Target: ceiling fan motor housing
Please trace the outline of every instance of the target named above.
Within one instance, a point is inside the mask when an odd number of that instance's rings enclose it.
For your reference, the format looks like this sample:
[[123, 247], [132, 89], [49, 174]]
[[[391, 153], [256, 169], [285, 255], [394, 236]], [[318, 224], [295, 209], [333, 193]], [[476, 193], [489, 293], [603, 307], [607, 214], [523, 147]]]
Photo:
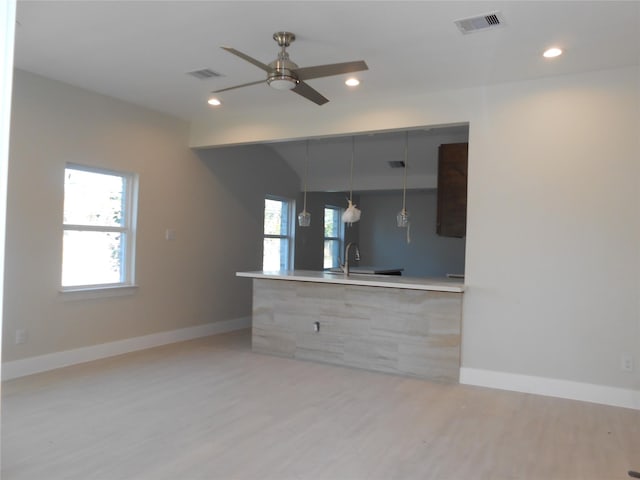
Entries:
[[299, 80], [293, 70], [299, 67], [289, 59], [287, 52], [282, 52], [278, 55], [278, 59], [268, 64], [272, 71], [268, 74], [267, 81], [268, 85], [279, 90], [290, 90], [298, 86]]

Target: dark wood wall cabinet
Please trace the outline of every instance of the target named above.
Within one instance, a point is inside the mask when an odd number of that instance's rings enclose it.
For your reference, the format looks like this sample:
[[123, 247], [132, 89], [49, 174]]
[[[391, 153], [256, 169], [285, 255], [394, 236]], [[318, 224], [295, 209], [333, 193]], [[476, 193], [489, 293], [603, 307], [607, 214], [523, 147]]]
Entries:
[[437, 234], [441, 236], [463, 238], [466, 234], [467, 192], [468, 152], [468, 143], [457, 143], [453, 144], [443, 144], [439, 146], [438, 165], [437, 222]]

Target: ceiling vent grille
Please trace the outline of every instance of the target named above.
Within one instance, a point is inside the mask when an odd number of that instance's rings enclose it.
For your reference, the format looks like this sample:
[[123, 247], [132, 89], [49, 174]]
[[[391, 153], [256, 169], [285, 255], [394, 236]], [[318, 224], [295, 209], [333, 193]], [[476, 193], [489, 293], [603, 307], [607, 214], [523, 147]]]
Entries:
[[189, 72], [187, 72], [187, 74], [201, 80], [218, 77], [221, 77], [222, 75], [210, 69], [206, 68], [205, 69], [197, 70]]
[[505, 25], [504, 19], [501, 12], [496, 11], [488, 14], [472, 17], [457, 20], [454, 22], [461, 32], [465, 34], [497, 28]]
[[400, 160], [397, 160], [393, 161], [388, 161], [390, 168], [405, 168], [405, 162]]

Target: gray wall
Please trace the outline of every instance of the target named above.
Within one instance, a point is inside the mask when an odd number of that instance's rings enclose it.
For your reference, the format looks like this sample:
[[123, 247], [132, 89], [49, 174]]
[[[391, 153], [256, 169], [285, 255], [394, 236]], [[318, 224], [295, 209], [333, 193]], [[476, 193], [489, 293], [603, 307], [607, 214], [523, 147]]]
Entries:
[[216, 241], [212, 242], [205, 258], [210, 266], [210, 275], [216, 279], [219, 286], [214, 294], [218, 302], [233, 311], [233, 317], [251, 316], [252, 283], [249, 279], [236, 277], [234, 272], [262, 270], [263, 248], [264, 198], [268, 194], [295, 199], [299, 192], [299, 178], [281, 158], [264, 146], [254, 145], [195, 151], [197, 155], [211, 174], [211, 197], [209, 205], [208, 218], [213, 224]]
[[[361, 254], [360, 265], [372, 265], [404, 268], [403, 275], [420, 277], [431, 276], [443, 276], [449, 273], [464, 273], [465, 265], [465, 239], [441, 237], [435, 234], [436, 216], [436, 190], [407, 191], [407, 208], [411, 215], [411, 244], [406, 243], [406, 230], [397, 227], [395, 218], [402, 205], [402, 191], [372, 192], [360, 192], [354, 195], [354, 201], [362, 211], [361, 221], [345, 229], [345, 242], [358, 242]], [[311, 192], [307, 196], [307, 210], [312, 214], [312, 222], [309, 228], [296, 228], [295, 269], [321, 270], [323, 259], [323, 209], [325, 205], [346, 207], [346, 193]], [[302, 211], [302, 194], [298, 199], [297, 213]]]
[[362, 217], [360, 222], [360, 236], [361, 264], [404, 268], [403, 275], [420, 277], [429, 276], [443, 276], [449, 273], [464, 273], [465, 265], [465, 239], [441, 237], [436, 234], [436, 219], [437, 191], [433, 190], [407, 191], [406, 207], [410, 215], [411, 225], [410, 229], [411, 243], [407, 243], [407, 230], [396, 226], [396, 216], [402, 207], [402, 191], [370, 193], [360, 193], [360, 200], [362, 208]]

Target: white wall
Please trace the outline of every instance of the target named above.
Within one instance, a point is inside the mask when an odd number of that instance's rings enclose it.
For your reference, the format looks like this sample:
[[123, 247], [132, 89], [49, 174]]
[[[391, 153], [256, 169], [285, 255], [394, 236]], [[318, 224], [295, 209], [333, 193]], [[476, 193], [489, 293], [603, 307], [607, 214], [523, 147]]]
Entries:
[[[486, 88], [484, 114], [471, 124], [467, 255], [468, 291], [465, 301], [464, 365], [480, 369], [512, 372], [635, 389], [640, 388], [640, 340], [638, 298], [640, 255], [640, 208], [638, 182], [640, 178], [640, 94], [638, 69], [628, 69]], [[620, 371], [620, 355], [624, 352], [632, 353], [637, 361], [635, 374]]]
[[[259, 269], [261, 262], [261, 231], [264, 191], [296, 194], [300, 179], [267, 149], [248, 147], [233, 151], [200, 152], [204, 160], [187, 148], [187, 123], [136, 106], [21, 71], [16, 70], [10, 146], [3, 344], [4, 362], [184, 328], [250, 316], [251, 283], [233, 276], [237, 269]], [[139, 173], [140, 181], [136, 269], [138, 289], [132, 296], [88, 299], [59, 293], [62, 235], [63, 171], [67, 161]], [[28, 342], [15, 345], [15, 329], [27, 329]], [[176, 230], [176, 241], [165, 241], [167, 227]]]
[[[430, 125], [470, 122], [469, 195], [463, 337], [463, 364], [465, 368], [572, 381], [640, 391], [640, 321], [638, 295], [640, 291], [640, 186], [640, 69], [628, 68], [479, 88], [383, 99], [376, 105], [362, 105], [352, 102], [311, 110], [308, 116], [289, 123], [286, 110], [276, 117], [256, 109], [252, 117], [220, 124], [213, 115], [192, 125], [190, 143], [195, 146], [279, 140]], [[634, 374], [620, 371], [620, 355], [624, 352], [634, 355], [636, 367]]]
[[[8, 164], [8, 155], [10, 112], [12, 83], [15, 19], [16, 5], [15, 0], [9, 0], [0, 4], [0, 24], [4, 33], [0, 34], [0, 83], [1, 87], [0, 92], [0, 272], [4, 272], [6, 220], [7, 178]], [[3, 287], [4, 277], [0, 275], [0, 330], [3, 323]], [[0, 344], [0, 354], [3, 352]]]

